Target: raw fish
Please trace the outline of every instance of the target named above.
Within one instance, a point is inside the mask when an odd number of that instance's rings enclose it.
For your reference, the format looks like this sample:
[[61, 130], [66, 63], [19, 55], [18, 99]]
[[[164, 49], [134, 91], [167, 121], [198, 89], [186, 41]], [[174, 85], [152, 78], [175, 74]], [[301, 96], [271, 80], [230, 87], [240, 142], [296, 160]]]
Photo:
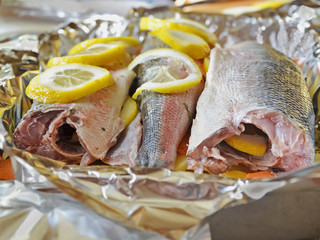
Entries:
[[114, 71], [110, 71], [116, 83], [109, 87], [99, 90], [92, 94], [81, 98], [71, 103], [41, 104], [43, 103], [34, 102], [31, 108], [19, 123], [14, 133], [14, 142], [17, 147], [35, 154], [71, 163], [81, 163], [87, 165], [98, 159], [104, 159], [108, 150], [117, 142], [117, 137], [124, 128], [125, 124], [119, 117], [122, 106], [128, 95], [129, 88], [135, 76], [134, 72], [126, 69]]
[[[302, 72], [294, 62], [283, 54], [266, 45], [259, 44], [252, 41], [247, 41], [226, 49], [216, 48], [212, 50], [205, 88], [198, 101], [196, 110], [197, 114], [192, 126], [187, 155], [188, 159], [188, 168], [198, 173], [205, 171], [216, 174], [226, 172], [231, 166], [242, 164], [253, 170], [259, 170], [290, 171], [312, 165], [314, 157], [314, 112], [311, 99]], [[234, 135], [241, 135], [248, 128], [256, 128], [257, 133], [266, 138], [268, 148], [262, 157], [256, 156], [237, 150], [229, 145], [223, 140]]]

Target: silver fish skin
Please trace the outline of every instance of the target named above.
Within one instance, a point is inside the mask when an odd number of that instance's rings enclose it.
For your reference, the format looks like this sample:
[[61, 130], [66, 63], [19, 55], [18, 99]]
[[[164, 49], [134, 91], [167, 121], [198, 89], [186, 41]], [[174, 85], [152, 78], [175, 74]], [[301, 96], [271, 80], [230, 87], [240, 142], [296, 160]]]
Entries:
[[149, 167], [165, 167], [173, 170], [177, 154], [177, 149], [179, 144], [189, 128], [195, 113], [195, 108], [197, 100], [203, 88], [203, 81], [194, 87], [182, 93], [172, 94], [165, 94], [149, 91], [143, 91], [138, 97], [139, 107], [142, 115], [143, 127], [143, 136], [142, 143], [135, 161], [138, 166]]
[[[312, 165], [314, 157], [314, 121], [315, 117], [311, 99], [301, 70], [291, 59], [267, 45], [263, 45], [252, 41], [246, 41], [226, 49], [216, 48], [212, 50], [205, 88], [201, 95], [197, 104], [196, 117], [192, 125], [187, 154], [188, 162], [188, 168], [198, 173], [205, 171], [217, 174], [227, 171], [233, 165], [244, 164], [252, 170], [262, 170], [275, 169], [287, 172]], [[265, 132], [268, 140], [266, 153], [261, 158], [235, 150], [226, 144], [223, 140], [234, 135], [240, 135], [245, 129], [248, 123]]]

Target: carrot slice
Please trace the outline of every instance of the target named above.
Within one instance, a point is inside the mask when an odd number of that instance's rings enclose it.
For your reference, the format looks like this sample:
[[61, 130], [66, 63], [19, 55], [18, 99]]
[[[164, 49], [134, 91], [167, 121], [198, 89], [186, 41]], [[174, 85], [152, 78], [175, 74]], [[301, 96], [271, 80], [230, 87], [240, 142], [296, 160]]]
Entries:
[[5, 159], [4, 161], [1, 157], [0, 159], [0, 180], [14, 180], [13, 168], [12, 167], [11, 160], [9, 159]]
[[251, 179], [256, 178], [260, 179], [261, 178], [271, 178], [275, 176], [269, 171], [258, 171], [260, 172], [248, 173], [246, 176], [247, 179]]

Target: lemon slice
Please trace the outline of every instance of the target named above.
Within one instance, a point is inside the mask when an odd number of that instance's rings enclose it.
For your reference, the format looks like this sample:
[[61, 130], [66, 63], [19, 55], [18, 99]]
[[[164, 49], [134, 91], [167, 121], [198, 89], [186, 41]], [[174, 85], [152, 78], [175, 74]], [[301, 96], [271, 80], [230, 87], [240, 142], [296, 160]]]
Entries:
[[[158, 49], [153, 49], [145, 52], [139, 55], [129, 64], [128, 69], [133, 70], [137, 66], [141, 64], [145, 64], [149, 61], [153, 61], [159, 59], [165, 62], [169, 60], [176, 65], [165, 64], [159, 65], [155, 65], [147, 69], [148, 73], [146, 73], [149, 78], [147, 82], [143, 83], [136, 91], [131, 98], [136, 99], [139, 93], [144, 90], [151, 90], [156, 92], [165, 93], [176, 93], [183, 92], [191, 88], [201, 82], [202, 78], [202, 74], [198, 66], [192, 58], [185, 54], [173, 49], [160, 48]], [[182, 73], [176, 73], [177, 69], [175, 66], [180, 65], [180, 69], [184, 69]]]
[[206, 26], [205, 25], [193, 20], [185, 18], [168, 18], [167, 20], [171, 22], [174, 22], [180, 24], [187, 25], [200, 30], [201, 31], [205, 32], [208, 31], [208, 27]]
[[129, 96], [124, 104], [122, 109], [120, 113], [120, 117], [125, 123], [127, 127], [134, 119], [138, 113], [138, 107], [136, 101], [134, 100], [130, 97]]
[[247, 173], [241, 171], [235, 170], [229, 170], [224, 173], [220, 175], [228, 177], [233, 178], [245, 178], [247, 174]]
[[205, 73], [206, 74], [207, 74], [209, 67], [210, 60], [209, 57], [205, 57], [203, 61], [203, 66]]
[[156, 30], [160, 28], [165, 28], [183, 31], [184, 32], [191, 33], [197, 35], [202, 38], [212, 46], [214, 45], [217, 39], [215, 35], [209, 31], [207, 27], [195, 21], [188, 19], [181, 18], [179, 19], [172, 18], [164, 20], [164, 19], [155, 18], [147, 17], [142, 17], [140, 21], [140, 30], [144, 31], [145, 30]]
[[277, 8], [292, 1], [293, 0], [275, 0], [277, 1], [272, 0], [271, 1], [259, 2], [252, 3], [252, 6], [258, 7], [259, 9], [272, 8]]
[[55, 57], [50, 59], [48, 63], [48, 67], [64, 64], [79, 63], [83, 64], [99, 66], [104, 67], [113, 67], [117, 65], [123, 65], [125, 61], [127, 52], [123, 45], [108, 44], [104, 44], [95, 44], [75, 54], [61, 57]]
[[193, 20], [185, 18], [169, 18], [168, 21], [188, 26], [198, 30], [200, 32], [201, 32], [199, 36], [206, 40], [209, 44], [213, 46], [217, 40], [217, 38], [215, 34], [210, 32], [207, 26], [205, 26], [205, 25]]
[[264, 136], [254, 135], [242, 134], [240, 135], [235, 135], [231, 137], [224, 139], [224, 140], [227, 144], [240, 151], [256, 156], [263, 156], [267, 148], [266, 140]]
[[174, 170], [181, 171], [186, 171], [188, 166], [188, 163], [185, 155], [179, 154], [178, 154], [176, 159], [175, 164]]
[[163, 28], [159, 29], [149, 33], [151, 35], [157, 37], [163, 41], [165, 43], [173, 48], [186, 54], [195, 59], [201, 59], [207, 56], [210, 52], [210, 48], [207, 42], [205, 41], [200, 37], [194, 34], [188, 33], [178, 30], [169, 29]]
[[103, 68], [89, 65], [79, 64], [67, 64], [50, 67], [46, 70], [32, 79], [26, 89], [27, 96], [34, 100], [44, 103], [60, 103], [71, 102], [84, 96], [92, 93], [102, 88], [110, 86], [114, 81], [109, 71]]
[[133, 37], [108, 37], [106, 38], [98, 38], [88, 39], [77, 44], [72, 47], [69, 52], [69, 55], [77, 54], [78, 53], [93, 45], [98, 44], [102, 44], [123, 45], [125, 48], [130, 47], [137, 47], [139, 46], [139, 42]]

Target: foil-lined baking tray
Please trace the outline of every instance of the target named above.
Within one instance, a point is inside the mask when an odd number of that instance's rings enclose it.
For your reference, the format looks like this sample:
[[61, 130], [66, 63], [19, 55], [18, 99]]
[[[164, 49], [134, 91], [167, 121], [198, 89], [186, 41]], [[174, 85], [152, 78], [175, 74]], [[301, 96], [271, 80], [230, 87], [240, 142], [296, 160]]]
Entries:
[[257, 12], [236, 16], [217, 14], [183, 13], [180, 9], [171, 7], [161, 7], [153, 9], [132, 9], [126, 17], [110, 14], [94, 14], [83, 19], [72, 20], [52, 31], [36, 35], [22, 35], [1, 43], [0, 57], [0, 90], [1, 106], [0, 146], [4, 151], [3, 158], [10, 157], [13, 162], [16, 180], [12, 182], [4, 181], [0, 182], [0, 239], [68, 239], [72, 238], [95, 239], [298, 239], [316, 238], [320, 236], [320, 205], [318, 200], [320, 196], [320, 164], [316, 161], [313, 166], [272, 179], [255, 180], [235, 179], [204, 174], [200, 175], [189, 172], [171, 171], [167, 169], [114, 167], [103, 165], [81, 167], [30, 154], [15, 148], [12, 139], [12, 134], [18, 122], [31, 105], [31, 101], [26, 97], [24, 90], [31, 78], [44, 69], [49, 58], [66, 54], [74, 44], [87, 38], [113, 36], [134, 36], [143, 44], [146, 38], [146, 34], [138, 30], [139, 20], [142, 16], [169, 17], [189, 17], [205, 24], [218, 36], [218, 45], [227, 46], [243, 40], [255, 40], [261, 43], [267, 43], [295, 60], [301, 67], [307, 81], [316, 112], [316, 160], [319, 155], [319, 136], [318, 132], [319, 112], [319, 42], [320, 4], [315, 1], [296, 1], [276, 9], [267, 9]]

